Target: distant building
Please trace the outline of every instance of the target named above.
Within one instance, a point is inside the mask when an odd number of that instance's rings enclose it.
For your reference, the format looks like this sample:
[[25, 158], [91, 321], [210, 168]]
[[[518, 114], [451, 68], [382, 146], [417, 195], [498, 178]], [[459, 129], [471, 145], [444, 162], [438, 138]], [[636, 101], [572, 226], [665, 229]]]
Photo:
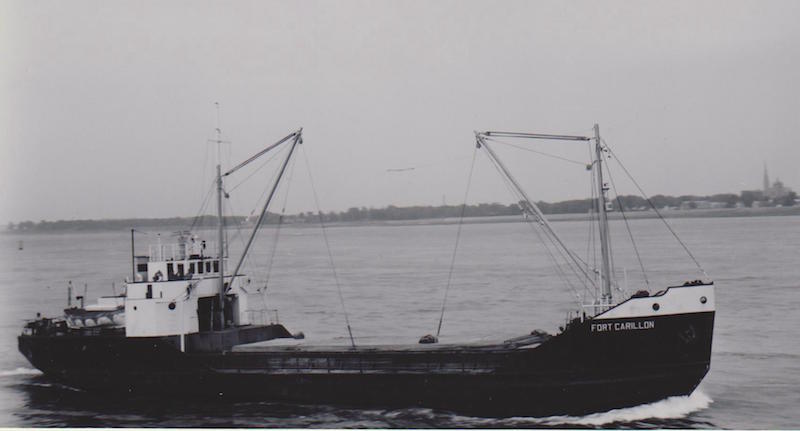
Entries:
[[693, 200], [681, 202], [680, 209], [684, 210], [687, 209], [715, 209], [724, 208], [727, 206], [725, 202], [713, 202], [706, 200]]
[[763, 193], [765, 197], [771, 200], [779, 199], [783, 198], [787, 196], [792, 192], [791, 188], [787, 187], [778, 179], [770, 185], [768, 173], [767, 168], [765, 163], [764, 165], [763, 184]]

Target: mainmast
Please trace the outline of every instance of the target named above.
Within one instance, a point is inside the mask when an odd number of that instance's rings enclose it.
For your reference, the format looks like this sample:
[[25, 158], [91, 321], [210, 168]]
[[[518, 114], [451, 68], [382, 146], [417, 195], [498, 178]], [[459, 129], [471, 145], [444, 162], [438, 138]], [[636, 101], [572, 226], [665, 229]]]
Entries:
[[605, 193], [607, 189], [604, 182], [602, 170], [603, 150], [599, 132], [599, 125], [595, 123], [594, 127], [595, 153], [596, 159], [597, 191], [598, 195], [596, 203], [599, 216], [599, 230], [601, 247], [602, 265], [601, 273], [602, 289], [602, 295], [601, 300], [603, 305], [610, 305], [612, 301], [611, 281], [612, 275], [610, 260], [609, 232], [606, 208], [606, 202]]
[[[224, 260], [225, 248], [223, 205], [223, 196], [227, 197], [223, 187], [223, 178], [237, 171], [287, 141], [292, 140], [292, 145], [276, 179], [242, 254], [230, 277], [229, 287], [232, 285], [237, 276], [252, 244], [256, 234], [267, 214], [267, 210], [270, 204], [291, 157], [297, 145], [302, 143], [302, 129], [299, 129], [257, 153], [253, 156], [222, 174], [220, 163], [216, 167], [217, 201], [219, 272], [219, 282], [218, 286], [220, 310], [218, 309], [220, 329], [224, 329], [225, 324], [224, 313], [225, 297], [227, 290], [224, 281]], [[217, 127], [217, 141], [218, 145], [222, 142], [219, 136], [221, 132]]]
[[224, 329], [224, 301], [225, 297], [224, 276], [224, 225], [222, 201], [223, 193], [223, 184], [221, 172], [221, 165], [217, 164], [216, 168], [217, 176], [217, 206], [218, 228], [218, 250], [219, 272], [219, 280], [218, 284], [219, 296], [219, 308], [218, 312], [220, 325], [219, 329]]
[[218, 235], [218, 251], [219, 273], [218, 286], [219, 304], [218, 317], [220, 330], [224, 329], [225, 325], [224, 309], [225, 299], [224, 272], [224, 253], [225, 249], [224, 236], [223, 195], [224, 194], [222, 177], [221, 172], [221, 143], [222, 145], [219, 108], [219, 103], [215, 102], [217, 117], [216, 138], [218, 162], [216, 167], [217, 199]]

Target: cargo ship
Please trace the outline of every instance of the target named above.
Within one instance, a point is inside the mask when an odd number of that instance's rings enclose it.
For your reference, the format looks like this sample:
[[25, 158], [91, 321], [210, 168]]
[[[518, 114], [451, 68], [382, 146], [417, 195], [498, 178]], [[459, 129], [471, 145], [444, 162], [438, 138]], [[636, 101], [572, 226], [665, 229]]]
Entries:
[[[604, 155], [608, 150], [595, 124], [594, 137], [501, 132], [476, 132], [476, 152], [482, 149], [518, 196], [525, 220], [533, 224], [550, 243], [554, 254], [566, 260], [564, 270], [570, 270], [599, 293], [580, 307], [556, 334], [522, 331], [519, 337], [494, 342], [459, 344], [439, 343], [438, 332], [410, 345], [357, 345], [347, 322], [350, 345], [326, 346], [304, 342], [301, 333], [291, 333], [265, 310], [256, 307], [240, 270], [293, 154], [302, 141], [301, 128], [224, 173], [218, 164], [215, 177], [218, 222], [216, 244], [191, 232], [179, 233], [176, 244], [152, 244], [147, 255], [132, 255], [131, 272], [123, 295], [100, 298], [97, 304], [68, 306], [61, 318], [38, 317], [27, 323], [18, 339], [19, 351], [48, 378], [82, 390], [129, 397], [205, 397], [231, 401], [250, 400], [376, 408], [424, 407], [486, 417], [578, 415], [631, 406], [692, 393], [709, 370], [715, 311], [714, 282], [696, 279], [651, 293], [643, 289], [620, 299], [612, 295], [614, 282], [608, 230], [606, 187], [603, 176]], [[594, 199], [602, 264], [592, 270], [562, 243], [538, 206], [532, 201], [493, 150], [494, 140], [502, 138], [581, 141], [593, 146], [593, 159], [589, 165], [596, 186]], [[227, 177], [282, 144], [289, 149], [242, 253], [234, 264], [226, 255], [222, 199], [226, 196], [223, 183]]]

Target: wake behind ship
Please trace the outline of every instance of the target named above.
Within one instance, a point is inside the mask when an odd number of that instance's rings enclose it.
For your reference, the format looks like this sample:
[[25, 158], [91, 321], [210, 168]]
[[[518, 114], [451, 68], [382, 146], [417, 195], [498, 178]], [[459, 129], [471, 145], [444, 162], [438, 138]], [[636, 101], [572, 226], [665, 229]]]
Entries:
[[[480, 416], [541, 416], [591, 413], [656, 401], [671, 396], [691, 394], [709, 370], [715, 310], [714, 283], [697, 280], [666, 288], [652, 295], [644, 289], [616, 303], [612, 297], [613, 275], [608, 237], [602, 155], [606, 150], [595, 125], [595, 137], [490, 132], [476, 133], [476, 150], [483, 149], [519, 197], [525, 219], [534, 225], [583, 282], [595, 287], [599, 295], [579, 309], [557, 335], [536, 331], [511, 339], [481, 344], [438, 344], [438, 332], [413, 345], [357, 345], [350, 332], [350, 346], [318, 346], [306, 343], [300, 334], [294, 335], [261, 307], [240, 271], [293, 154], [303, 140], [300, 129], [226, 172], [218, 166], [216, 180], [218, 221], [216, 244], [191, 232], [181, 232], [175, 244], [155, 244], [146, 256], [132, 256], [132, 273], [124, 295], [102, 298], [94, 305], [67, 308], [62, 318], [39, 318], [27, 324], [18, 339], [20, 352], [47, 377], [84, 390], [127, 396], [167, 396], [176, 394], [232, 400], [256, 400], [332, 404], [361, 407], [427, 407]], [[544, 216], [493, 151], [489, 142], [501, 138], [550, 139], [594, 142], [595, 157], [590, 166], [597, 185], [596, 210], [602, 259], [602, 266], [592, 271], [562, 244]], [[243, 252], [234, 265], [226, 256], [223, 216], [224, 179], [281, 144], [289, 147]]]

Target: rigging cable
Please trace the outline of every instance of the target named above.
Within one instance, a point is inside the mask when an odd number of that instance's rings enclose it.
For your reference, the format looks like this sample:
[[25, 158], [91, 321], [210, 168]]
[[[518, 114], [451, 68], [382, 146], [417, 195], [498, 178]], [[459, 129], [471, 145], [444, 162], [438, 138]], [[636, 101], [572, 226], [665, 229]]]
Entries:
[[[246, 246], [244, 237], [242, 233], [242, 225], [246, 220], [245, 218], [241, 223], [237, 223], [234, 215], [236, 213], [233, 207], [233, 203], [230, 199], [226, 199], [227, 206], [230, 208], [230, 213], [233, 217], [234, 225], [236, 229], [236, 233], [232, 240], [238, 238], [243, 248]], [[289, 175], [286, 182], [287, 186], [285, 199], [288, 199], [289, 187], [292, 172], [294, 167], [295, 159], [290, 160]], [[273, 176], [271, 180], [267, 185], [264, 195], [266, 194], [277, 175], [277, 171]], [[268, 222], [268, 217], [261, 223], [266, 225]], [[284, 200], [284, 212], [285, 210], [285, 204], [286, 200]], [[250, 255], [245, 256], [245, 262], [248, 257]], [[275, 249], [272, 253], [274, 258]], [[254, 211], [250, 211], [252, 216]], [[230, 195], [229, 194], [226, 190], [226, 195]], [[272, 266], [270, 262], [270, 270]], [[259, 169], [264, 166], [263, 164]]]
[[[288, 146], [283, 148], [281, 148], [269, 157], [257, 168], [238, 183], [232, 188], [231, 187], [230, 194], [234, 191], [240, 186], [263, 168], [270, 162], [276, 158], [277, 156], [282, 154]], [[271, 180], [267, 186], [267, 191], [269, 186], [272, 182]], [[274, 178], [277, 173], [278, 172], [274, 173], [272, 178]]]
[[498, 140], [487, 136], [482, 139], [494, 142], [500, 144], [510, 146], [522, 150], [534, 153], [548, 157], [556, 159], [583, 166], [585, 166], [585, 163], [555, 155], [543, 152], [518, 145]]
[[208, 192], [207, 191], [205, 198], [202, 203], [200, 209], [194, 218], [188, 230], [191, 231], [196, 227], [199, 220], [202, 224], [202, 220], [206, 216], [202, 214], [205, 210], [207, 206], [215, 185], [215, 181], [210, 184]]
[[625, 167], [610, 147], [609, 148], [606, 143], [606, 147], [613, 157], [649, 204], [659, 218], [665, 225], [670, 232], [695, 264], [702, 274], [709, 278], [709, 276], [685, 244], [679, 237], [666, 220], [661, 214], [653, 203], [648, 195], [644, 191], [642, 188]]
[[[628, 222], [628, 219], [623, 208], [623, 204], [612, 177], [610, 169], [607, 169], [606, 169], [609, 179], [615, 194], [618, 205], [632, 244], [634, 250], [639, 264], [643, 274], [646, 286], [649, 290], [650, 285], [644, 265], [636, 243]], [[608, 164], [606, 164], [607, 168], [608, 168]]]
[[[525, 196], [523, 191], [520, 188], [515, 194], [521, 198], [520, 202], [525, 202], [529, 209], [533, 209], [541, 223], [542, 229], [545, 233], [550, 241], [554, 244], [556, 249], [579, 280], [585, 285], [585, 280], [576, 273], [580, 271], [586, 279], [593, 283], [593, 281], [584, 270], [580, 257], [571, 252], [549, 225], [546, 220], [542, 218], [543, 214], [539, 215], [540, 212], [533, 202], [530, 202]], [[487, 151], [490, 155], [492, 162], [502, 177], [508, 177], [508, 182], [515, 183], [511, 177], [495, 158], [490, 150], [488, 144], [484, 143]], [[479, 143], [483, 137], [478, 138]], [[513, 188], [518, 190], [518, 185]]]
[[334, 263], [327, 235], [325, 224], [323, 218], [323, 214], [320, 209], [318, 197], [314, 183], [309, 161], [305, 151], [304, 146], [301, 146], [306, 166], [317, 211], [319, 218], [321, 229], [326, 247], [339, 298], [345, 318], [346, 327], [350, 338], [352, 349], [356, 348], [351, 328], [347, 311], [342, 293], [341, 287], [336, 269]]
[[436, 334], [436, 338], [439, 337], [449, 291], [451, 284], [458, 247], [460, 240], [461, 232], [471, 183], [478, 147], [476, 146], [473, 152], [472, 160], [468, 177], [467, 185], [462, 206], [457, 229], [457, 234], [450, 265], [448, 275], [447, 282], [445, 290]]
[[266, 293], [276, 253], [281, 230], [283, 220], [286, 210], [291, 182], [295, 166], [296, 158], [291, 160], [291, 166], [287, 175], [286, 188], [283, 202], [281, 212], [279, 216], [273, 240], [273, 245], [267, 269], [267, 272], [262, 293], [263, 296]]
[[[274, 159], [285, 149], [283, 148], [274, 154], [241, 181], [234, 186], [230, 191], [225, 190], [225, 196], [228, 196], [241, 185], [266, 166], [266, 164]], [[274, 182], [278, 174], [277, 169], [272, 175], [270, 179], [266, 184], [255, 205], [249, 216], [253, 216], [256, 210], [261, 206], [259, 202], [267, 196], [271, 186]], [[245, 243], [240, 224], [235, 225], [237, 231], [234, 239], [238, 238], [244, 248]], [[232, 215], [235, 214], [231, 201], [226, 199]], [[227, 241], [227, 235], [226, 237], [226, 243]]]
[[[210, 143], [207, 139], [205, 147], [204, 163], [203, 164], [202, 176], [200, 180], [201, 183], [206, 180], [206, 171], [208, 163], [209, 149], [209, 143]], [[200, 197], [202, 198], [202, 190], [201, 193]]]
[[[532, 212], [529, 208], [523, 208], [523, 214], [526, 213], [537, 220], [532, 221], [526, 219], [525, 221], [534, 233], [540, 242], [553, 263], [556, 273], [559, 277], [573, 292], [578, 300], [580, 297], [577, 291], [569, 280], [561, 267], [561, 265], [540, 233], [533, 224], [535, 222], [541, 226], [541, 222], [536, 214]], [[502, 173], [498, 166], [497, 167], [492, 160], [493, 164], [500, 174], [508, 191], [520, 202], [525, 202], [524, 197], [519, 195], [506, 177]], [[549, 237], [547, 237], [548, 241], [553, 242]], [[553, 246], [557, 248], [557, 244]]]
[[[562, 280], [572, 291], [576, 296], [576, 298], [580, 304], [580, 296], [577, 292], [577, 290], [569, 280], [554, 254], [531, 221], [526, 221], [543, 246], [546, 252], [553, 262], [557, 274]], [[585, 282], [576, 271], [568, 259], [564, 256], [563, 252], [556, 241], [551, 238], [546, 229], [542, 228], [542, 232], [545, 233], [545, 238], [552, 244], [573, 274], [580, 280], [583, 285], [585, 290], [596, 297], [596, 294], [591, 292]], [[520, 202], [526, 202], [524, 197], [519, 194], [511, 184], [509, 179], [504, 175], [502, 170], [490, 156], [489, 158], [493, 165], [500, 175], [510, 193]], [[527, 209], [522, 209], [536, 218], [539, 225], [544, 226], [538, 215]], [[594, 285], [591, 279], [588, 280]], [[570, 257], [575, 257], [570, 253]], [[584, 276], [588, 277], [584, 271]]]
[[[229, 213], [231, 216], [234, 226], [236, 229], [236, 233], [231, 241], [238, 238], [244, 249], [245, 244], [244, 239], [242, 234], [241, 225], [247, 219], [240, 221], [242, 222], [237, 222], [235, 214], [236, 213], [233, 207], [233, 204], [229, 198], [224, 201], [224, 205], [226, 204], [229, 209]], [[226, 234], [226, 247], [228, 247], [228, 240]], [[227, 196], [228, 194], [226, 191], [225, 193]], [[227, 227], [226, 230], [227, 233]]]
[[[556, 257], [550, 249], [550, 248], [543, 239], [540, 232], [536, 228], [531, 221], [526, 221], [526, 224], [531, 227], [531, 229], [542, 244], [547, 254], [552, 261], [557, 274], [564, 284], [566, 284], [574, 294], [579, 306], [582, 305], [581, 300], [581, 296], [578, 291], [569, 279], [559, 263]], [[583, 284], [585, 290], [594, 296], [597, 296], [591, 292], [586, 284]]]

